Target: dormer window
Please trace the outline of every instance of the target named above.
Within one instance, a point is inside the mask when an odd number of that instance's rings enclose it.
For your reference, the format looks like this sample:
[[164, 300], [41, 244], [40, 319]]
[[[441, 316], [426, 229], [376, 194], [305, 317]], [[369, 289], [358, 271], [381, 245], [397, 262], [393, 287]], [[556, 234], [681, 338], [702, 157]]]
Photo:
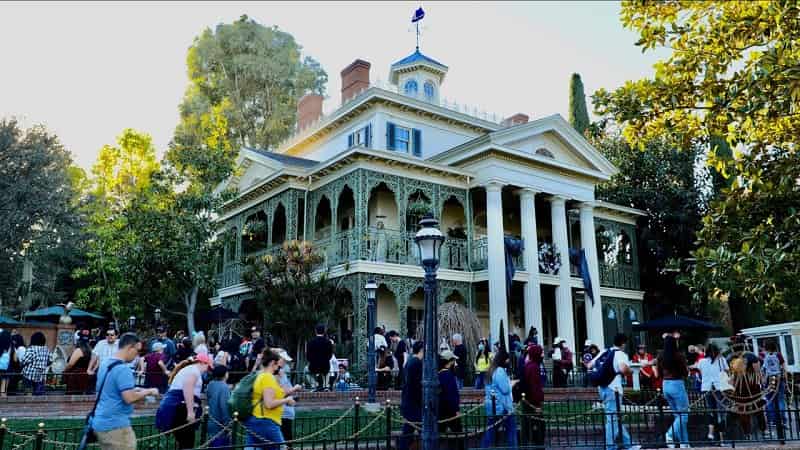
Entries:
[[416, 81], [412, 79], [407, 81], [404, 86], [404, 91], [405, 95], [413, 97], [416, 97], [418, 93], [418, 85]]
[[435, 88], [433, 83], [429, 81], [426, 81], [424, 85], [424, 93], [427, 100], [433, 100], [435, 95]]

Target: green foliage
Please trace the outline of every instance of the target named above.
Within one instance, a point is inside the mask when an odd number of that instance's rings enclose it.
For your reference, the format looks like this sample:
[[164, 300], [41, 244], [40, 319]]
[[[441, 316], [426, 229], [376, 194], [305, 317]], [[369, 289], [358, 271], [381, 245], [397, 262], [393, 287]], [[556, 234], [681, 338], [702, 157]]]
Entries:
[[[26, 306], [68, 299], [72, 294], [72, 280], [68, 277], [72, 267], [79, 262], [82, 240], [82, 218], [76, 210], [79, 199], [80, 170], [72, 165], [71, 155], [61, 144], [58, 138], [39, 125], [23, 131], [15, 119], [0, 120], [0, 227], [3, 231], [0, 235], [0, 298], [9, 299], [25, 298]], [[34, 277], [30, 285], [21, 285], [23, 261], [26, 256], [33, 263]], [[13, 305], [7, 300], [3, 303], [7, 306]]]
[[[624, 2], [621, 17], [625, 26], [640, 33], [638, 44], [644, 52], [661, 46], [671, 50], [670, 56], [655, 64], [655, 77], [631, 82], [612, 92], [598, 91], [594, 97], [599, 113], [613, 116], [617, 122], [624, 124], [624, 135], [631, 144], [643, 148], [654, 139], [670, 138], [680, 148], [710, 147], [706, 162], [731, 184], [721, 188], [721, 196], [712, 202], [699, 233], [696, 270], [686, 280], [701, 304], [707, 302], [709, 296], [766, 305], [769, 320], [796, 320], [799, 314], [797, 302], [789, 300], [800, 288], [800, 249], [795, 242], [800, 229], [800, 157], [796, 146], [800, 132], [800, 19], [796, 2], [667, 1], [663, 2]], [[710, 149], [718, 137], [734, 149], [731, 156], [723, 157], [724, 149], [717, 145]], [[745, 319], [733, 317], [735, 329], [747, 323]]]
[[569, 106], [568, 121], [580, 134], [584, 134], [590, 124], [586, 103], [583, 84], [579, 73], [573, 73], [570, 80]]
[[297, 100], [309, 90], [323, 95], [328, 76], [316, 60], [309, 57], [301, 58], [301, 47], [291, 35], [274, 27], [266, 27], [245, 16], [230, 24], [220, 24], [214, 30], [206, 29], [196, 38], [188, 53], [187, 64], [190, 83], [180, 107], [181, 121], [177, 127], [167, 157], [176, 168], [209, 187], [229, 176], [238, 149], [244, 146], [272, 149], [289, 135], [295, 126]]
[[326, 273], [313, 273], [322, 261], [322, 257], [314, 251], [310, 242], [292, 240], [284, 243], [279, 253], [275, 255], [269, 254], [247, 261], [243, 275], [244, 282], [253, 290], [258, 304], [263, 306], [267, 323], [271, 324], [273, 334], [286, 337], [285, 341], [299, 349], [304, 342], [313, 336], [314, 326], [319, 323], [326, 323], [333, 316], [337, 306], [342, 304], [347, 299], [346, 292], [335, 282], [328, 279]]

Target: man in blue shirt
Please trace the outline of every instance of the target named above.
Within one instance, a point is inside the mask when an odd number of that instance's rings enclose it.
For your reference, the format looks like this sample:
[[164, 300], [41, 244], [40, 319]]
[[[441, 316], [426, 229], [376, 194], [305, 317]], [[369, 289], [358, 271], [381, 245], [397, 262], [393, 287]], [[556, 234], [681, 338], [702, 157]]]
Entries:
[[92, 422], [92, 426], [95, 432], [100, 448], [104, 450], [136, 450], [136, 438], [130, 422], [130, 417], [133, 411], [132, 404], [148, 396], [155, 396], [159, 394], [157, 388], [145, 389], [135, 387], [135, 382], [132, 370], [128, 364], [136, 358], [140, 351], [142, 344], [138, 336], [132, 333], [126, 333], [120, 337], [118, 350], [109, 358], [102, 363], [98, 372], [96, 388], [99, 398]]

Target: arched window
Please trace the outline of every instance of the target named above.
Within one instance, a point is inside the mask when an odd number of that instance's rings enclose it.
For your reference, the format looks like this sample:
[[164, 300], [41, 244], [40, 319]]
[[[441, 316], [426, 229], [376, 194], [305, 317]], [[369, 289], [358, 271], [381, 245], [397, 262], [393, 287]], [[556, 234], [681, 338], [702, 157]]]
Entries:
[[424, 93], [427, 100], [431, 100], [434, 98], [435, 94], [435, 88], [433, 83], [429, 81], [426, 81], [424, 85]]
[[630, 265], [632, 264], [632, 251], [631, 240], [627, 233], [621, 229], [617, 237], [617, 255], [618, 263]]
[[535, 154], [553, 159], [554, 159], [554, 156], [552, 152], [545, 148], [540, 148], [535, 151]]
[[410, 96], [416, 97], [418, 93], [418, 85], [416, 81], [412, 79], [407, 81], [404, 86], [404, 91], [405, 95]]

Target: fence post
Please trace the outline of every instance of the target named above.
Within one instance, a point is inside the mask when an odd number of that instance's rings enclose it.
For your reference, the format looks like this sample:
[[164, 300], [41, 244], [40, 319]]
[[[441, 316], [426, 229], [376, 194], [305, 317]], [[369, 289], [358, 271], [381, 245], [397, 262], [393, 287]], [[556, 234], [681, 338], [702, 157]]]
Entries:
[[615, 389], [614, 391], [615, 395], [615, 399], [617, 419], [617, 435], [615, 439], [615, 443], [617, 444], [617, 448], [623, 448], [623, 432], [622, 415], [620, 394], [619, 390]]
[[491, 432], [494, 438], [492, 443], [497, 446], [497, 441], [498, 435], [495, 428], [496, 423], [497, 419], [497, 404], [496, 393], [493, 389], [491, 394], [492, 410], [492, 417], [490, 423], [487, 425], [492, 428], [490, 429], [487, 428], [487, 432]]
[[[656, 393], [658, 400], [657, 400], [659, 416], [659, 427], [654, 427], [658, 430], [663, 423], [664, 425], [664, 414], [662, 397], [662, 393], [661, 389], [657, 389], [657, 393]], [[658, 435], [655, 437], [660, 437], [662, 432], [658, 432]]]
[[359, 445], [360, 419], [360, 402], [359, 397], [355, 398], [354, 418], [353, 431], [354, 429], [353, 448], [358, 450]]
[[[774, 402], [774, 409], [776, 412], [776, 421], [777, 435], [780, 445], [785, 445], [785, 431], [783, 425], [783, 415], [785, 411], [785, 400], [782, 402], [780, 400], [780, 395], [785, 396], [785, 389], [781, 390], [783, 381], [781, 376], [779, 375], [776, 380], [776, 384], [775, 388], [776, 394], [771, 401]], [[784, 410], [780, 410], [781, 403], [784, 404]]]
[[35, 440], [35, 447], [34, 445], [35, 450], [42, 450], [43, 448], [43, 442], [45, 434], [44, 428], [45, 424], [41, 421], [38, 425], [38, 429]]
[[391, 400], [387, 398], [386, 403], [385, 413], [386, 431], [386, 448], [391, 450], [392, 426], [392, 415]]
[[234, 412], [232, 417], [231, 436], [231, 442], [234, 447], [237, 445], [238, 441], [239, 421], [238, 416], [239, 418], [239, 412]]
[[201, 424], [201, 434], [200, 443], [206, 443], [208, 436], [208, 427], [210, 407], [205, 405], [204, 409], [204, 413]]
[[6, 425], [7, 420], [4, 416], [0, 421], [0, 449], [4, 448], [5, 434], [6, 436], [7, 428], [7, 423]]

